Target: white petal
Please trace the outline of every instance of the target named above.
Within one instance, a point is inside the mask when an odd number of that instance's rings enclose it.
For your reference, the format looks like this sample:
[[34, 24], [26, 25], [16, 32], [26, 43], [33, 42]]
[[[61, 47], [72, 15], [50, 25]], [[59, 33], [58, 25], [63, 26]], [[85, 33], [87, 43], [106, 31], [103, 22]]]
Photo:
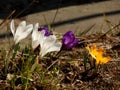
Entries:
[[16, 30], [15, 36], [16, 35], [20, 36], [24, 31], [26, 27], [26, 21], [22, 21], [18, 26]]
[[33, 29], [32, 36], [32, 41], [38, 40], [38, 34], [39, 36], [38, 31], [39, 23], [36, 23]]
[[31, 23], [30, 25], [26, 26], [23, 31], [25, 31], [20, 33], [22, 34], [15, 34], [15, 35], [14, 39], [16, 44], [23, 39], [24, 39], [32, 32], [33, 26]]
[[[63, 43], [57, 42], [59, 43], [55, 43], [48, 47], [45, 47], [41, 48], [40, 55], [42, 57], [48, 53], [48, 52], [59, 51], [60, 51], [62, 44]], [[46, 43], [46, 45], [47, 45], [47, 44]], [[44, 44], [44, 46], [45, 46], [45, 45]]]
[[36, 23], [33, 29], [32, 36], [32, 48], [34, 49], [40, 44], [39, 40], [40, 36], [40, 31], [38, 31], [39, 23]]
[[46, 38], [45, 43], [49, 43], [50, 44], [55, 43], [56, 39], [56, 36], [54, 35], [50, 35], [50, 36]]
[[41, 58], [47, 54], [48, 53], [42, 50], [41, 52], [40, 50], [40, 54]]
[[42, 46], [46, 48], [45, 52], [46, 51], [54, 44], [56, 40], [56, 36], [54, 35], [49, 35], [51, 36], [47, 37], [46, 38], [44, 41], [44, 46]]
[[31, 34], [29, 33], [31, 33], [33, 29], [33, 25], [31, 24], [30, 24], [26, 26], [24, 32], [25, 33]]
[[[43, 35], [45, 34], [43, 32], [40, 36], [40, 44], [41, 48], [46, 47], [44, 48], [49, 48], [56, 40], [56, 36], [55, 35], [51, 35], [47, 37]], [[44, 31], [44, 30], [43, 29], [43, 31]]]
[[51, 44], [51, 47], [47, 49], [49, 50], [45, 51], [48, 53], [49, 52], [56, 51], [60, 51], [62, 44], [63, 43], [58, 42], [56, 44], [55, 42], [52, 46]]
[[44, 47], [44, 43], [47, 37], [45, 35], [45, 31], [43, 30], [38, 33], [40, 33], [39, 38], [40, 47], [43, 48]]
[[39, 46], [39, 42], [38, 41], [34, 41], [33, 40], [32, 45], [33, 50]]
[[10, 24], [10, 28], [13, 35], [14, 37], [15, 31], [14, 19], [13, 18]]
[[16, 45], [20, 40], [18, 35], [17, 34], [14, 38], [14, 39]]
[[33, 29], [34, 30], [38, 31], [39, 25], [39, 23], [36, 23]]
[[40, 53], [41, 58], [42, 57], [49, 52], [55, 51], [59, 51], [62, 45], [61, 43], [56, 43], [56, 36], [55, 35], [51, 35], [48, 37], [46, 37], [44, 41], [41, 41], [44, 43], [40, 43], [41, 50]]

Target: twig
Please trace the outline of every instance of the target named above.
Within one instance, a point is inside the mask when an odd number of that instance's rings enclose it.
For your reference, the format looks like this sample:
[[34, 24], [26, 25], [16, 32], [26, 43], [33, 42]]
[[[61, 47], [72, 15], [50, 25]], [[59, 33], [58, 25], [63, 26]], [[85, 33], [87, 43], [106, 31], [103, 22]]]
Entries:
[[[53, 19], [52, 23], [54, 23], [57, 16], [57, 14], [59, 10], [61, 4], [61, 0], [60, 1], [58, 5], [57, 9], [55, 13], [55, 15]], [[54, 27], [53, 30], [54, 32]]]
[[13, 18], [15, 18], [22, 14], [25, 10], [29, 8], [36, 0], [33, 0], [30, 4], [19, 13]]
[[15, 10], [13, 10], [7, 17], [7, 18], [3, 20], [0, 24], [0, 27], [5, 21], [6, 23], [7, 19], [9, 19], [15, 12]]
[[58, 59], [52, 63], [47, 69], [48, 70], [56, 63], [60, 60]]
[[47, 69], [44, 73], [44, 74], [55, 64], [60, 60], [58, 59], [52, 63]]
[[[13, 18], [16, 18], [20, 15], [33, 4], [36, 0], [33, 0], [30, 4], [19, 13]], [[0, 27], [4, 22], [6, 22], [8, 18], [9, 20], [15, 12], [17, 10], [13, 10], [7, 17], [5, 20], [4, 19], [2, 23], [0, 23]], [[7, 24], [10, 22], [10, 21], [6, 23]], [[5, 26], [5, 25], [4, 24], [4, 26]], [[1, 26], [1, 28], [2, 28], [2, 27]]]

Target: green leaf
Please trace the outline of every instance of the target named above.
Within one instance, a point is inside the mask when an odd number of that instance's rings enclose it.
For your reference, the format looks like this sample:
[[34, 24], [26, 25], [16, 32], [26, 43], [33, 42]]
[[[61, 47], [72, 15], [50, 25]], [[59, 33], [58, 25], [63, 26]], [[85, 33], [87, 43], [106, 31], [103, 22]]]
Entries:
[[83, 61], [85, 72], [86, 70], [86, 66], [88, 57], [88, 53], [85, 52], [84, 55]]
[[17, 53], [17, 52], [20, 48], [19, 44], [20, 43], [16, 44], [14, 48], [14, 52], [12, 57], [12, 61], [14, 59]]

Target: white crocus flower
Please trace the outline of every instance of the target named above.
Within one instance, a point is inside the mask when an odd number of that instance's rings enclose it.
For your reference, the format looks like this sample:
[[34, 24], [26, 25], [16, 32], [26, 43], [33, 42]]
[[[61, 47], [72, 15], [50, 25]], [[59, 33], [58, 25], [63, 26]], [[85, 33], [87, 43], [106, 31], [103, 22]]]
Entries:
[[60, 51], [62, 44], [61, 42], [56, 42], [56, 36], [55, 35], [51, 35], [46, 37], [45, 35], [45, 31], [43, 30], [44, 31], [40, 31], [39, 35], [40, 33], [39, 37], [40, 47], [40, 56], [42, 57], [48, 53], [49, 52], [56, 51]]
[[37, 47], [40, 43], [39, 44], [39, 39], [40, 31], [38, 31], [39, 25], [39, 23], [36, 23], [33, 29], [32, 36], [32, 45], [33, 51], [36, 47], [37, 49]]
[[15, 44], [16, 44], [22, 40], [23, 39], [24, 39], [32, 32], [33, 26], [32, 24], [26, 25], [26, 21], [22, 21], [18, 26], [16, 30], [15, 31], [15, 27], [14, 20], [12, 20], [10, 24], [10, 28], [12, 33], [14, 37]]

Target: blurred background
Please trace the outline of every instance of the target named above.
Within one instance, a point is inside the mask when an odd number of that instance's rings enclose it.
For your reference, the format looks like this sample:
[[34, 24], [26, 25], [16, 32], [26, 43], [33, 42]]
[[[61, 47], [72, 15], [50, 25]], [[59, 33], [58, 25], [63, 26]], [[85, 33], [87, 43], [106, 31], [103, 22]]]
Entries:
[[26, 11], [20, 14], [18, 17], [27, 15], [28, 14], [39, 12], [47, 10], [55, 9], [59, 7], [60, 8], [72, 5], [77, 5], [91, 3], [98, 2], [107, 1], [105, 0], [0, 0], [0, 18], [6, 18], [10, 12], [12, 12], [14, 9], [15, 11], [14, 15], [18, 14], [18, 13], [24, 9], [26, 9]]

